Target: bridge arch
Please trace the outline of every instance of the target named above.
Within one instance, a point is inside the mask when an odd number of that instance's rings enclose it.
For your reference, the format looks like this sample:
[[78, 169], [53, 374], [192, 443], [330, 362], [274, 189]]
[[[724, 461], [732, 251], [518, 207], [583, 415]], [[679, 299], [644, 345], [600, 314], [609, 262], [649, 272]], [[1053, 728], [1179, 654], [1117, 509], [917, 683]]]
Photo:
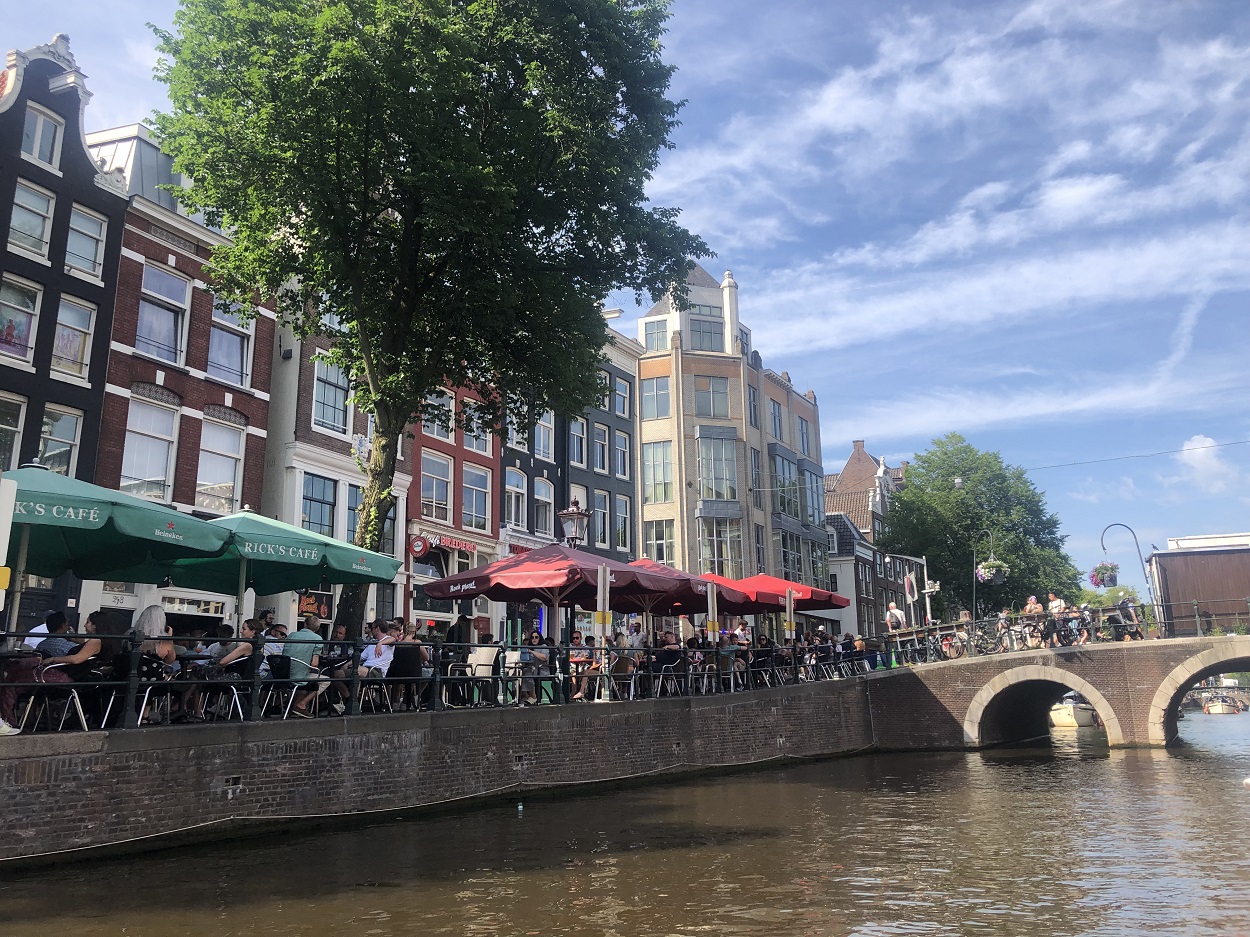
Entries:
[[1242, 637], [1218, 638], [1218, 643], [1177, 665], [1161, 683], [1150, 705], [1147, 730], [1149, 744], [1162, 746], [1173, 743], [1178, 736], [1177, 708], [1185, 693], [1202, 679], [1225, 672], [1250, 670], [1250, 638]]
[[965, 745], [976, 748], [989, 744], [1014, 740], [1003, 736], [1001, 729], [1007, 715], [1004, 710], [1014, 705], [1022, 708], [1012, 711], [1030, 718], [1035, 725], [1030, 735], [1039, 735], [1049, 731], [1047, 719], [1050, 707], [1068, 691], [1080, 692], [1093, 706], [1104, 724], [1109, 746], [1125, 745], [1124, 731], [1118, 716], [1105, 696], [1092, 683], [1070, 671], [1047, 664], [1030, 664], [1011, 668], [995, 676], [978, 690], [968, 707], [963, 726]]

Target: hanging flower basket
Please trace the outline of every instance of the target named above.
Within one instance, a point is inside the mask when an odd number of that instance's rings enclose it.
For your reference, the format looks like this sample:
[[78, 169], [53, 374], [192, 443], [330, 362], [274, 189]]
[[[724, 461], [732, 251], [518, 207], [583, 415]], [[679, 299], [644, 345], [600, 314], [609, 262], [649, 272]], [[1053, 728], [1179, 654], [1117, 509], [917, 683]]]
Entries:
[[1096, 565], [1089, 574], [1089, 582], [1097, 588], [1110, 588], [1118, 585], [1118, 564], [1107, 562], [1103, 562]]
[[975, 575], [978, 582], [993, 585], [998, 585], [1002, 583], [1010, 571], [1006, 563], [1000, 560], [991, 558], [979, 564], [976, 568]]

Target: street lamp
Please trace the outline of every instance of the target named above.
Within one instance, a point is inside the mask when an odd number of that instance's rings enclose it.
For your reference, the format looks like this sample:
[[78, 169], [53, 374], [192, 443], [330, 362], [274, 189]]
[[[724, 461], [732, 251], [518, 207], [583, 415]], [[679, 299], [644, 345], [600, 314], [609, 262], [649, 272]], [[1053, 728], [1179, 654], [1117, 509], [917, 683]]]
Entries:
[[976, 652], [973, 637], [976, 620], [976, 597], [977, 575], [977, 544], [983, 536], [987, 536], [990, 542], [989, 559], [994, 560], [994, 536], [992, 531], [988, 529], [983, 529], [974, 535], [972, 543], [973, 570], [972, 579], [972, 597], [971, 620], [968, 627], [968, 656], [975, 656]]
[[581, 508], [578, 500], [574, 497], [569, 507], [556, 513], [560, 520], [565, 541], [570, 548], [574, 548], [580, 543], [585, 542], [590, 512]]
[[1105, 533], [1113, 527], [1121, 527], [1128, 531], [1133, 538], [1136, 550], [1153, 611], [1156, 619], [1156, 627], [1162, 630], [1165, 627], [1161, 608], [1157, 605], [1151, 578], [1145, 566], [1137, 537], [1132, 528], [1125, 524], [1116, 522], [1108, 525], [1104, 528], [1100, 537], [1100, 544], [1106, 557], [1107, 551], [1105, 545]]

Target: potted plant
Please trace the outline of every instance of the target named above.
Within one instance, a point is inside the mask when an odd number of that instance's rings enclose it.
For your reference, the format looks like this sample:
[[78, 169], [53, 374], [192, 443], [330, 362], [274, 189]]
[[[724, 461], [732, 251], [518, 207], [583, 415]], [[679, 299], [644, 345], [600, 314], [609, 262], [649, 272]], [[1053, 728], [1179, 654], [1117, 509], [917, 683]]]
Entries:
[[1118, 564], [1104, 561], [1097, 564], [1091, 571], [1089, 575], [1089, 581], [1097, 588], [1110, 588], [1118, 585]]
[[994, 585], [1002, 584], [1010, 570], [1006, 563], [991, 556], [990, 558], [980, 563], [976, 568], [975, 574], [978, 582]]

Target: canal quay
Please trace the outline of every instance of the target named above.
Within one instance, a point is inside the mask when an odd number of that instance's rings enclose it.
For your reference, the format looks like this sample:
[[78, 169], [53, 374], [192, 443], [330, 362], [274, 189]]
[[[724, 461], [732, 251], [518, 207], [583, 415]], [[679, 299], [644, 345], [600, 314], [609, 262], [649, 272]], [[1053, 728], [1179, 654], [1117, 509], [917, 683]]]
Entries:
[[1250, 824], [1250, 795], [1240, 783], [1250, 772], [1250, 716], [1194, 716], [1182, 720], [1180, 748], [1111, 750], [1098, 730], [1054, 730], [1050, 744], [970, 753], [875, 754], [720, 777], [504, 802], [460, 815], [389, 818], [339, 832], [289, 830], [252, 839], [7, 875], [0, 883], [0, 933], [16, 937], [116, 935], [137, 937], [358, 934], [781, 935], [985, 934], [1002, 935], [1229, 935], [1250, 931], [1250, 857], [1239, 841]]

